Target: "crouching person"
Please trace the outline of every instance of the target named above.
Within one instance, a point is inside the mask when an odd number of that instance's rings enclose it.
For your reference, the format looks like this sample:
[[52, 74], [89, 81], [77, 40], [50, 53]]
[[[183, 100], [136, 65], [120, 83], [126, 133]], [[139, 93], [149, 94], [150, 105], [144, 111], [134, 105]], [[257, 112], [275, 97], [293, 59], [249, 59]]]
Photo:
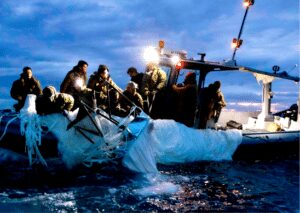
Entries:
[[135, 113], [138, 114], [143, 110], [143, 99], [141, 95], [137, 92], [138, 87], [137, 84], [131, 81], [127, 84], [126, 90], [123, 92], [123, 96], [120, 97], [120, 102], [121, 108], [125, 110], [127, 115], [130, 113], [131, 108], [133, 105], [134, 104], [141, 109], [137, 109]]
[[38, 114], [43, 115], [47, 115], [47, 114], [63, 112], [64, 110], [71, 111], [74, 105], [74, 99], [71, 95], [64, 93], [58, 93], [55, 88], [56, 87], [51, 86], [48, 86], [43, 89], [43, 95], [38, 96], [36, 100], [36, 109]]

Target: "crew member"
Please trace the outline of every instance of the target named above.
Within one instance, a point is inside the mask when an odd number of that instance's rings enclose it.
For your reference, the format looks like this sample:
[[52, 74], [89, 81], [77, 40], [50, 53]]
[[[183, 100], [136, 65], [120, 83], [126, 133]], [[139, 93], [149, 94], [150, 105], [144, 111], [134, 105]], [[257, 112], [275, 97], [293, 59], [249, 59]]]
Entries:
[[220, 115], [221, 113], [222, 107], [223, 109], [226, 105], [225, 99], [223, 94], [220, 89], [221, 87], [221, 82], [219, 81], [215, 81], [212, 86], [212, 91], [213, 105], [213, 113], [214, 122], [217, 123]]
[[[127, 84], [126, 89], [123, 93], [124, 96], [120, 96], [120, 102], [121, 108], [125, 110], [127, 115], [129, 113], [132, 106], [133, 105], [129, 102], [130, 101], [133, 103], [142, 110], [143, 110], [143, 101], [142, 97], [137, 91], [138, 85], [134, 82], [131, 81]], [[140, 109], [136, 112], [140, 113]], [[129, 99], [129, 101], [128, 100], [126, 99]]]
[[128, 68], [127, 72], [130, 77], [131, 77], [131, 81], [136, 83], [138, 87], [137, 90], [137, 92], [141, 94], [142, 82], [144, 74], [145, 73], [139, 73], [135, 67], [132, 67]]
[[185, 77], [183, 84], [176, 85], [172, 85], [172, 89], [175, 93], [176, 94], [175, 109], [175, 115], [174, 119], [177, 121], [182, 123], [189, 127], [193, 127], [194, 123], [195, 114], [197, 99], [197, 93], [196, 74], [193, 72], [189, 72]]
[[148, 111], [150, 115], [153, 119], [159, 118], [161, 110], [159, 108], [163, 100], [163, 95], [166, 84], [167, 77], [165, 72], [156, 65], [158, 64], [152, 63], [148, 63], [146, 67], [145, 73], [143, 78], [142, 87], [142, 95], [148, 106]]
[[74, 103], [74, 98], [69, 94], [56, 92], [56, 88], [52, 86], [48, 86], [43, 89], [43, 95], [38, 96], [36, 100], [36, 109], [38, 114], [44, 115], [61, 112], [64, 110], [70, 111], [73, 107]]
[[119, 93], [123, 92], [114, 82], [111, 78], [109, 74], [109, 70], [107, 66], [105, 65], [99, 65], [98, 70], [91, 75], [88, 82], [88, 88], [92, 89], [96, 94], [97, 105], [104, 110], [108, 112], [111, 112], [112, 114], [119, 115], [120, 111], [119, 97]]
[[13, 98], [19, 102], [13, 106], [18, 113], [20, 110], [24, 105], [26, 98], [28, 94], [34, 94], [38, 96], [38, 95], [42, 94], [42, 90], [40, 84], [40, 83], [32, 74], [32, 69], [29, 67], [25, 67], [24, 66], [23, 71], [20, 75], [20, 79], [14, 81], [10, 92], [12, 98]]
[[89, 102], [86, 104], [91, 104], [91, 92], [90, 90], [86, 88], [87, 74], [88, 63], [86, 61], [80, 60], [76, 66], [74, 66], [72, 70], [68, 72], [60, 86], [60, 92], [62, 93], [66, 93], [72, 95], [74, 99], [74, 104], [73, 109], [74, 109], [80, 106], [80, 101], [82, 100], [85, 102]]

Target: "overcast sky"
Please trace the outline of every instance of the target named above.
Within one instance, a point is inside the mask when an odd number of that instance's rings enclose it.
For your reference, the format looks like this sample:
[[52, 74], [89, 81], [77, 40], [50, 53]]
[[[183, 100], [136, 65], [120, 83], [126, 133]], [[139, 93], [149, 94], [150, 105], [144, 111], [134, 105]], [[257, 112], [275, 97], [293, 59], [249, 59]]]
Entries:
[[[58, 88], [66, 73], [81, 59], [85, 60], [89, 63], [88, 76], [97, 69], [99, 64], [106, 64], [110, 69], [111, 76], [117, 84], [124, 88], [129, 79], [126, 73], [127, 68], [131, 66], [137, 67], [139, 71], [144, 71], [145, 63], [142, 58], [144, 47], [151, 45], [155, 46], [161, 38], [165, 41], [167, 49], [180, 50], [186, 50], [189, 57], [198, 57], [196, 53], [203, 52], [207, 54], [206, 59], [212, 61], [222, 61], [230, 58], [232, 54], [230, 44], [233, 37], [237, 37], [240, 26], [245, 10], [242, 5], [242, 0], [150, 0], [133, 0], [127, 1], [109, 0], [0, 0], [0, 65], [0, 108], [9, 107], [13, 102], [10, 97], [9, 92], [13, 80], [17, 79], [23, 67], [28, 66], [32, 67], [34, 75], [40, 80], [43, 87], [50, 84]], [[237, 53], [236, 57], [238, 65], [243, 65], [272, 72], [272, 65], [278, 65], [292, 75], [299, 76], [299, 67], [293, 68], [295, 64], [299, 64], [299, 0], [256, 0], [254, 6], [250, 8], [242, 36], [244, 43]], [[237, 103], [252, 102], [253, 106], [261, 100], [259, 93], [261, 89], [252, 75], [225, 74], [217, 77], [222, 80], [222, 85], [229, 108], [238, 108]], [[273, 85], [275, 92], [274, 101], [279, 103], [274, 105], [276, 111], [295, 103], [299, 86], [288, 81], [281, 82], [276, 80]]]

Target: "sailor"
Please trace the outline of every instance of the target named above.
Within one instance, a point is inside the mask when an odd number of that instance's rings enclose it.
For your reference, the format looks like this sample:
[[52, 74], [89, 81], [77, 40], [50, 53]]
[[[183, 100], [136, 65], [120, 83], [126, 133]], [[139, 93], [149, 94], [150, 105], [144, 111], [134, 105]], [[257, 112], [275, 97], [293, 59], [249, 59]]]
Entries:
[[159, 107], [162, 103], [164, 90], [166, 86], [166, 82], [167, 78], [166, 74], [163, 70], [159, 68], [157, 64], [151, 62], [147, 64], [144, 76], [143, 75], [142, 88], [142, 95], [148, 106], [148, 110], [147, 110], [152, 118], [155, 119], [160, 117], [160, 111]]
[[48, 86], [43, 89], [43, 95], [38, 96], [36, 100], [36, 109], [38, 114], [45, 115], [53, 113], [63, 112], [63, 110], [71, 111], [73, 107], [74, 103], [74, 99], [71, 95], [64, 93], [57, 93], [55, 87], [51, 86]]
[[212, 118], [214, 110], [212, 109], [214, 108], [213, 91], [212, 86], [213, 88], [213, 84], [211, 84], [207, 87], [205, 87], [200, 90], [199, 95], [198, 111], [197, 111], [199, 119], [199, 126], [197, 126], [197, 128], [204, 129], [207, 127], [207, 121]]
[[130, 67], [129, 69], [128, 67], [127, 74], [131, 77], [131, 81], [136, 83], [138, 87], [137, 92], [141, 94], [142, 82], [144, 74], [145, 73], [139, 73], [135, 67]]
[[224, 96], [220, 89], [221, 87], [221, 82], [219, 81], [215, 81], [212, 86], [212, 91], [213, 105], [213, 110], [212, 115], [213, 113], [214, 122], [217, 123], [222, 109], [223, 108], [227, 105], [226, 104]]
[[[221, 85], [221, 81], [215, 81], [214, 83], [209, 85], [209, 86], [202, 89], [200, 94], [199, 96], [200, 98], [198, 111], [200, 119], [199, 126], [200, 129], [204, 129], [208, 127], [210, 125], [215, 125], [218, 121], [221, 111], [222, 108], [226, 106], [226, 103], [223, 95], [220, 89]], [[212, 121], [213, 122], [208, 122], [208, 121]]]
[[87, 89], [86, 85], [87, 77], [87, 72], [88, 64], [86, 61], [80, 60], [76, 66], [74, 66], [72, 70], [68, 72], [60, 86], [60, 92], [62, 93], [66, 93], [72, 95], [74, 99], [74, 104], [73, 109], [74, 109], [80, 106], [80, 101], [88, 102], [88, 104], [91, 104], [91, 90]]
[[[134, 82], [131, 81], [127, 84], [126, 89], [123, 93], [124, 96], [120, 96], [120, 102], [121, 108], [125, 110], [127, 115], [129, 113], [132, 106], [132, 104], [128, 101], [130, 101], [135, 104], [135, 105], [141, 109], [143, 109], [143, 100], [141, 95], [137, 92], [138, 86], [138, 85]], [[140, 109], [136, 112], [140, 113]], [[130, 100], [127, 100], [128, 99]]]
[[17, 112], [24, 106], [25, 101], [28, 94], [34, 94], [38, 96], [38, 95], [42, 94], [42, 90], [40, 84], [40, 83], [32, 74], [32, 69], [29, 67], [24, 67], [19, 79], [13, 82], [13, 84], [10, 93], [12, 98], [16, 99], [19, 102], [16, 104], [14, 104], [14, 107]]
[[123, 92], [114, 82], [111, 78], [109, 74], [109, 70], [107, 66], [102, 64], [98, 66], [98, 70], [93, 73], [90, 77], [88, 83], [88, 88], [92, 89], [96, 94], [97, 105], [104, 110], [113, 114], [118, 115], [118, 114], [120, 110], [119, 97], [119, 93]]
[[194, 72], [190, 72], [186, 74], [183, 84], [173, 85], [172, 84], [172, 89], [175, 93], [176, 95], [175, 108], [174, 119], [178, 122], [180, 122], [184, 124], [189, 127], [192, 127], [194, 124], [194, 120], [196, 107], [197, 99], [197, 92], [196, 75]]

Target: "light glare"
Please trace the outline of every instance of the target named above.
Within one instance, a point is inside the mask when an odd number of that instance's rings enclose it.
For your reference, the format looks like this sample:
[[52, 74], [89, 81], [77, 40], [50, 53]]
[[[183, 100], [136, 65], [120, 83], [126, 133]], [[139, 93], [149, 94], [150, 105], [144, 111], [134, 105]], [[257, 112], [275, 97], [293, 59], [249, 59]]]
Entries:
[[159, 61], [159, 55], [157, 51], [154, 47], [147, 47], [144, 52], [144, 59], [147, 63], [152, 62], [157, 64]]
[[175, 56], [172, 56], [171, 60], [174, 65], [178, 63], [180, 59], [178, 55], [173, 55]]

